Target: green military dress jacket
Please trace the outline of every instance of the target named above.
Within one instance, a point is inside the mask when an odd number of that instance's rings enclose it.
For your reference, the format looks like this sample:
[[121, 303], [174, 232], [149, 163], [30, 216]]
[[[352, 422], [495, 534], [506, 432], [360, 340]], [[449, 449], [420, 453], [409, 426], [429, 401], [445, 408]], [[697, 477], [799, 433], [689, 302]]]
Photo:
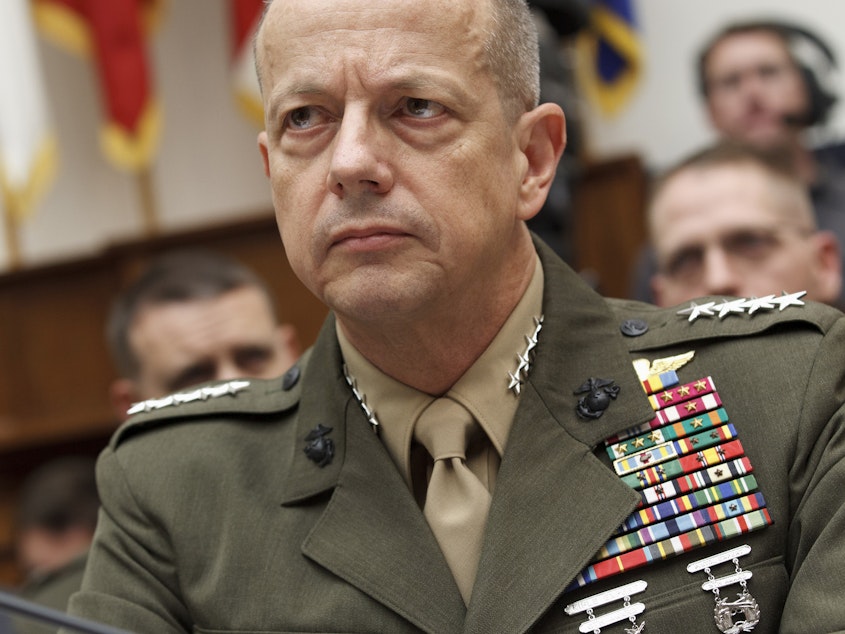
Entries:
[[[545, 273], [544, 321], [497, 479], [472, 600], [466, 607], [422, 513], [347, 384], [331, 316], [313, 348], [281, 380], [255, 381], [236, 393], [175, 405], [160, 401], [119, 429], [98, 462], [98, 479], [103, 507], [81, 592], [71, 599], [71, 613], [143, 633], [429, 632], [435, 634], [469, 633], [578, 632], [586, 614], [569, 616], [564, 608], [576, 600], [638, 580], [647, 581], [647, 589], [631, 599], [646, 606], [636, 623], [646, 634], [714, 634], [714, 594], [701, 589], [707, 574], [687, 572], [686, 564], [746, 543], [752, 549], [738, 564], [753, 575], [747, 586], [759, 605], [757, 632], [813, 633], [845, 631], [845, 320], [839, 312], [817, 304], [697, 317], [638, 303], [603, 299], [545, 248], [538, 246]], [[636, 507], [640, 496], [614, 472], [603, 441], [627, 428], [648, 422], [655, 415], [631, 363], [636, 358], [658, 359], [695, 351], [695, 356], [677, 372], [683, 384], [711, 376], [753, 469], [772, 521], [770, 526], [571, 590], [573, 580]], [[578, 388], [590, 377], [613, 380], [620, 389], [599, 418], [580, 417]], [[322, 424], [335, 452], [322, 466], [305, 454], [306, 436]], [[631, 621], [605, 627], [602, 632], [636, 631]], [[722, 591], [725, 596], [736, 597], [737, 586]]]

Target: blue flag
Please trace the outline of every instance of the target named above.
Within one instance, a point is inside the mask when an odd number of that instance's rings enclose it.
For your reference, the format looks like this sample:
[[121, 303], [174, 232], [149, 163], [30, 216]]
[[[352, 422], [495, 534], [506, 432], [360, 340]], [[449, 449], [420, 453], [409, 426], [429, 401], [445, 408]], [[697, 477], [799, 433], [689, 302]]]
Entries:
[[641, 43], [637, 32], [633, 0], [594, 0], [590, 13], [590, 25], [579, 34], [577, 43], [579, 78], [588, 97], [606, 114], [615, 114], [625, 105], [639, 81], [642, 65]]

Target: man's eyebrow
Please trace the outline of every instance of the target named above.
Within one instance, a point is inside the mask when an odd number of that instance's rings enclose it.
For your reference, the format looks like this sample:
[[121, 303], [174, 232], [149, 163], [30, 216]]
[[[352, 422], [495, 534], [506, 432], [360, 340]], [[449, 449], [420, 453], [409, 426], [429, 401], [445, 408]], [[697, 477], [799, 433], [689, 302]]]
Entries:
[[202, 360], [188, 366], [164, 383], [171, 392], [184, 388], [191, 383], [198, 374], [210, 374], [214, 372], [214, 360]]
[[[455, 81], [437, 76], [430, 76], [424, 73], [399, 76], [394, 78], [387, 76], [381, 83], [386, 90], [416, 92], [435, 91], [455, 100], [467, 98], [468, 93], [464, 86]], [[279, 110], [285, 102], [293, 98], [305, 95], [322, 95], [329, 94], [329, 89], [323, 84], [312, 82], [305, 82], [301, 83], [292, 83], [271, 92], [268, 102], [268, 120], [272, 121], [276, 120]]]
[[276, 118], [278, 111], [286, 101], [292, 98], [303, 95], [314, 95], [323, 94], [327, 92], [325, 88], [315, 83], [302, 83], [283, 87], [272, 91], [268, 100], [268, 120], [272, 121]]
[[410, 76], [402, 76], [394, 78], [387, 78], [385, 85], [390, 89], [396, 91], [422, 92], [431, 91], [445, 95], [452, 99], [457, 99], [466, 98], [467, 94], [466, 88], [460, 83], [449, 78], [437, 76], [432, 76], [423, 73]]

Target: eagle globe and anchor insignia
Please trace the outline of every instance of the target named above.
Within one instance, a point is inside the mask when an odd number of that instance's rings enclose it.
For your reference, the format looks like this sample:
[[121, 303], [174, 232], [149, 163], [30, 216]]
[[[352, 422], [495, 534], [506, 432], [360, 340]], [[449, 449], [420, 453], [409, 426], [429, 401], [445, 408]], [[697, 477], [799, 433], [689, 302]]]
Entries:
[[576, 409], [578, 416], [584, 419], [596, 419], [601, 417], [610, 404], [611, 400], [615, 400], [620, 392], [620, 388], [616, 385], [615, 380], [589, 377], [575, 392], [575, 394], [587, 394], [578, 400]]

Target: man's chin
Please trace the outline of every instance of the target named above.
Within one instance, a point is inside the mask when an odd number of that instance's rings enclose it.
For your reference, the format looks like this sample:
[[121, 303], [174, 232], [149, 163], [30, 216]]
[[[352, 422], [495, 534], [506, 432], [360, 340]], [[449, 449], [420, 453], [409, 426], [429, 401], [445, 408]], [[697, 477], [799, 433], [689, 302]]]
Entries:
[[419, 276], [403, 275], [398, 272], [372, 271], [367, 274], [357, 270], [356, 274], [342, 281], [338, 280], [325, 288], [324, 300], [327, 305], [340, 316], [363, 323], [386, 324], [401, 322], [424, 310], [437, 300], [436, 286], [434, 281]]

